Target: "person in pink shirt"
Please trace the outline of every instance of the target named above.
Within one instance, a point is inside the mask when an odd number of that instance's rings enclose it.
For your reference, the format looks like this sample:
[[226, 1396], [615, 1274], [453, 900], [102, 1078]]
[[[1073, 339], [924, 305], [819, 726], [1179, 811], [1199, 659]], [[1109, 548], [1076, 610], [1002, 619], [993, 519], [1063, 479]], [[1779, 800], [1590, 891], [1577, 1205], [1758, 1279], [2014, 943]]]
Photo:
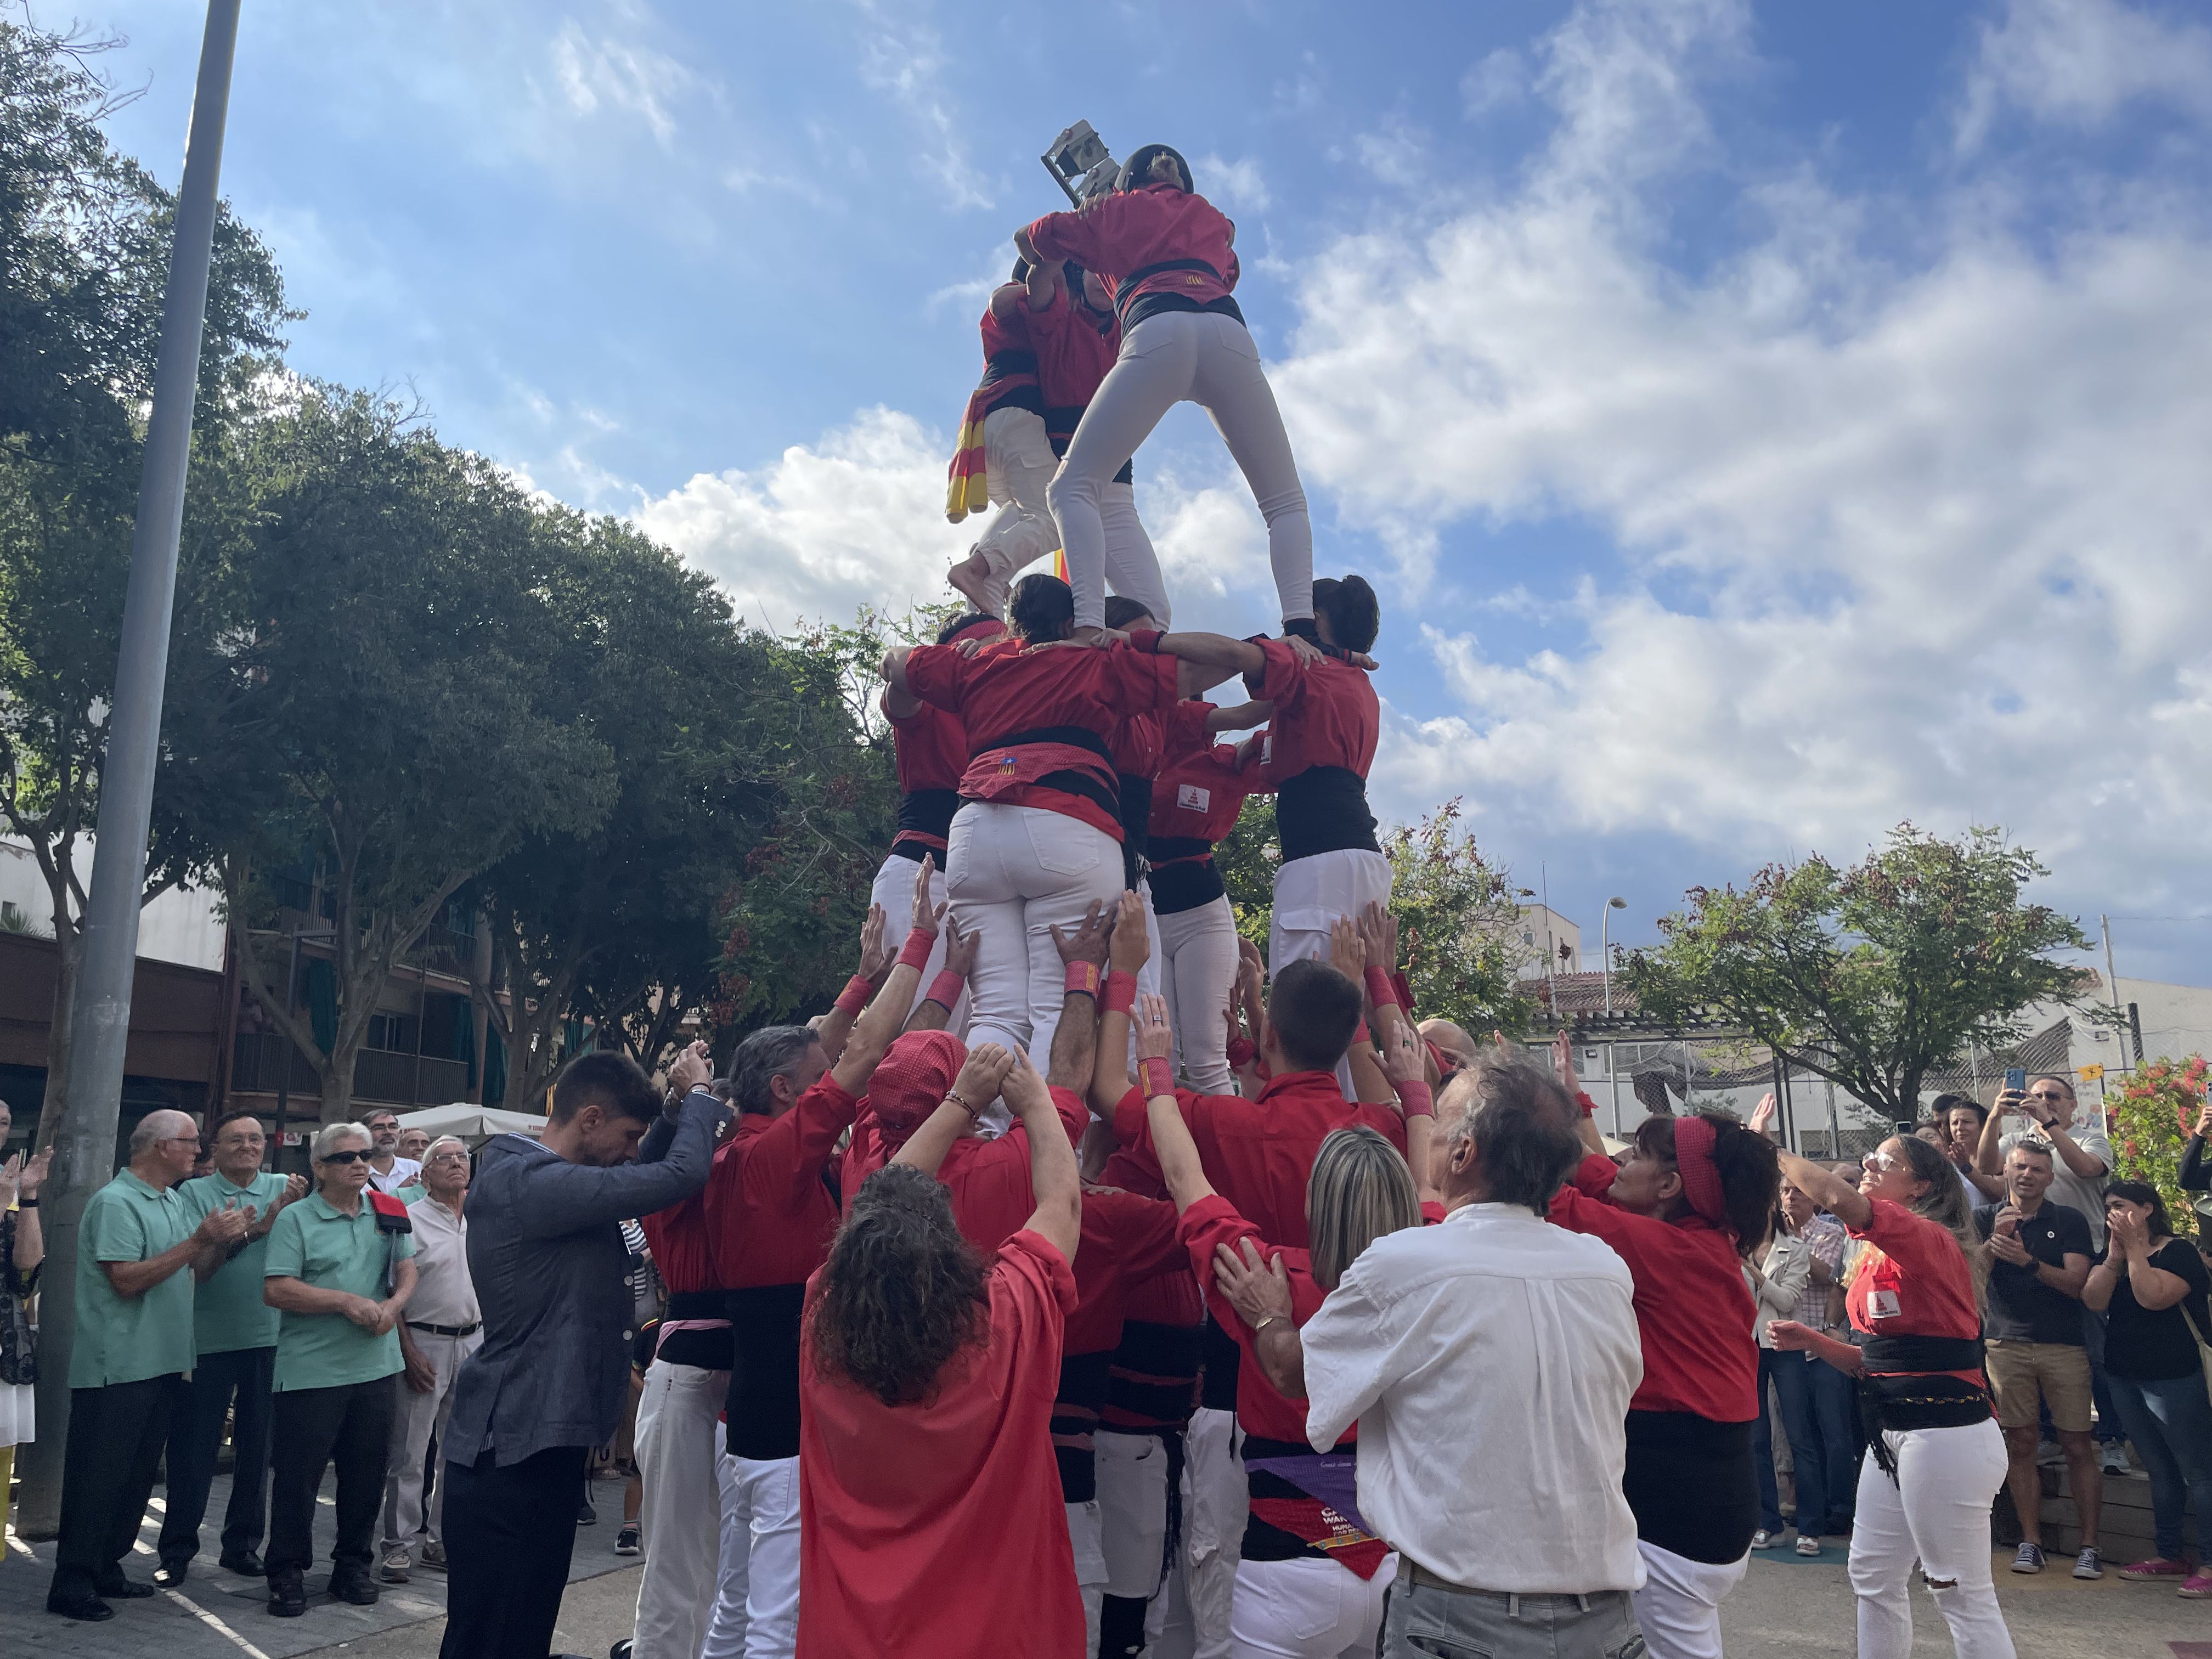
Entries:
[[1100, 506], [1109, 483], [1175, 402], [1195, 401], [1208, 410], [1250, 487], [1268, 529], [1271, 558], [1286, 630], [1313, 637], [1311, 520], [1287, 434], [1241, 311], [1231, 295], [1238, 276], [1232, 222], [1195, 191], [1188, 166], [1173, 149], [1155, 143], [1138, 149], [1122, 171], [1117, 190], [1073, 211], [1048, 214], [1015, 234], [1015, 245], [1025, 260], [1071, 260], [1111, 283], [1122, 335], [1118, 357], [1087, 406], [1046, 496], [1061, 537], [1080, 638], [1103, 629], [1107, 546]]

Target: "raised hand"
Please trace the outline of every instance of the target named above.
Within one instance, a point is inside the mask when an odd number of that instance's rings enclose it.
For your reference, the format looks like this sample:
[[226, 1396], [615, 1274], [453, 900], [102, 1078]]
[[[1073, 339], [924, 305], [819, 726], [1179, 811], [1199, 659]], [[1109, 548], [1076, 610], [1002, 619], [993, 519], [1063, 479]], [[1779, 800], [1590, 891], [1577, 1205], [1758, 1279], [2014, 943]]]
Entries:
[[931, 878], [933, 867], [930, 860], [926, 858], [916, 863], [916, 878], [912, 902], [911, 927], [933, 939], [936, 938], [945, 906], [933, 902]]
[[1747, 1127], [1761, 1135], [1770, 1135], [1778, 1113], [1778, 1103], [1775, 1094], [1769, 1092], [1764, 1095], [1750, 1115]]
[[1290, 634], [1283, 636], [1279, 642], [1287, 647], [1300, 663], [1308, 665], [1325, 660], [1327, 655], [1315, 644], [1300, 635]]
[[879, 985], [890, 970], [893, 957], [885, 942], [887, 920], [882, 908], [872, 903], [862, 928], [860, 961], [857, 971], [858, 975]]
[[[1012, 1053], [1000, 1090], [1010, 1110], [1024, 1121], [1040, 1117], [1054, 1121], [1053, 1133], [1057, 1133], [1057, 1110], [1044, 1078], [1036, 1072], [1025, 1052], [1018, 1048]], [[1033, 1124], [1030, 1131], [1033, 1135], [1041, 1131]]]
[[257, 1207], [250, 1206], [240, 1208], [233, 1200], [204, 1217], [196, 1231], [203, 1243], [216, 1244], [226, 1248], [243, 1239], [258, 1215]]
[[669, 1068], [668, 1079], [670, 1090], [679, 1102], [693, 1089], [705, 1085], [712, 1077], [712, 1064], [706, 1042], [701, 1040], [693, 1042], [680, 1052]]
[[1105, 915], [1103, 901], [1091, 900], [1081, 923], [1072, 932], [1065, 933], [1056, 923], [1049, 928], [1057, 952], [1063, 963], [1089, 962], [1103, 969], [1109, 958], [1109, 927], [1118, 920], [1118, 909], [1111, 919]]
[[1156, 994], [1146, 994], [1139, 997], [1135, 1032], [1139, 1059], [1170, 1059], [1172, 1053], [1173, 1035], [1164, 999]]
[[307, 1178], [304, 1174], [295, 1173], [288, 1176], [277, 1205], [279, 1208], [300, 1200], [306, 1195], [308, 1187]]
[[945, 946], [943, 971], [957, 974], [964, 981], [973, 975], [981, 931], [963, 933], [956, 917], [947, 915], [945, 921]]
[[1359, 927], [1352, 916], [1338, 916], [1331, 924], [1329, 963], [1358, 984], [1361, 983], [1365, 961], [1365, 952]]
[[[1551, 1045], [1551, 1056], [1556, 1078], [1571, 1097], [1579, 1092], [1581, 1085], [1575, 1065], [1572, 1045], [1567, 1032], [1563, 1028], [1556, 1035]], [[1502, 1035], [1494, 1033], [1500, 1046], [1505, 1046]]]
[[1121, 896], [1114, 924], [1109, 951], [1109, 961], [1112, 970], [1135, 975], [1149, 958], [1151, 951], [1142, 901], [1135, 893], [1125, 891]]
[[1424, 1081], [1426, 1076], [1426, 1053], [1411, 1024], [1401, 1020], [1392, 1022], [1392, 1038], [1382, 1051], [1382, 1060], [1387, 1077], [1394, 1085]]
[[2193, 1133], [2199, 1137], [2212, 1136], [2212, 1100], [2208, 1100], [2207, 1103], [2200, 1108]]
[[1013, 1057], [1007, 1048], [996, 1043], [984, 1042], [969, 1050], [951, 1091], [974, 1115], [999, 1097], [1005, 1079], [1012, 1065]]
[[1215, 1266], [1217, 1285], [1247, 1328], [1257, 1328], [1263, 1322], [1273, 1318], [1291, 1322], [1293, 1315], [1289, 1283], [1279, 1253], [1263, 1259], [1256, 1243], [1249, 1237], [1238, 1240], [1241, 1253], [1224, 1244], [1216, 1246]]

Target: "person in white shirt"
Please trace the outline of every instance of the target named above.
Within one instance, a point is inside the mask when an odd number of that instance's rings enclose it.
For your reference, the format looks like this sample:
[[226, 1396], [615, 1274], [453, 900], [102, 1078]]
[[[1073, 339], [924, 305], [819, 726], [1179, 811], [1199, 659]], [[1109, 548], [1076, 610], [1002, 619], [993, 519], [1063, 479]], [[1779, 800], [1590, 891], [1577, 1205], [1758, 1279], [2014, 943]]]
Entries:
[[463, 1212], [471, 1172], [468, 1147], [458, 1138], [446, 1136], [428, 1145], [422, 1167], [423, 1194], [408, 1210], [416, 1244], [416, 1288], [398, 1331], [404, 1369], [393, 1421], [385, 1501], [379, 1577], [386, 1583], [408, 1583], [418, 1533], [424, 1565], [444, 1566], [441, 1518], [444, 1480], [440, 1475], [426, 1507], [423, 1494], [426, 1455], [434, 1431], [442, 1445], [460, 1364], [482, 1344], [481, 1313], [466, 1258], [466, 1224]]
[[1596, 1659], [1642, 1645], [1630, 1597], [1644, 1579], [1634, 1518], [1622, 1493], [1627, 1406], [1644, 1371], [1629, 1267], [1603, 1241], [1547, 1224], [1542, 1212], [1581, 1157], [1573, 1104], [1553, 1079], [1515, 1055], [1483, 1052], [1444, 1091], [1431, 1147], [1429, 1184], [1443, 1194], [1443, 1223], [1386, 1234], [1368, 1246], [1297, 1335], [1303, 1347], [1310, 1443], [1329, 1447], [1358, 1419], [1358, 1504], [1372, 1527], [1401, 1553], [1381, 1648], [1387, 1659], [1465, 1649], [1503, 1659]]
[[398, 1115], [386, 1108], [371, 1112], [363, 1121], [373, 1140], [369, 1163], [371, 1184], [377, 1191], [396, 1194], [401, 1188], [421, 1182], [423, 1166], [414, 1159], [399, 1154], [398, 1146], [402, 1133]]

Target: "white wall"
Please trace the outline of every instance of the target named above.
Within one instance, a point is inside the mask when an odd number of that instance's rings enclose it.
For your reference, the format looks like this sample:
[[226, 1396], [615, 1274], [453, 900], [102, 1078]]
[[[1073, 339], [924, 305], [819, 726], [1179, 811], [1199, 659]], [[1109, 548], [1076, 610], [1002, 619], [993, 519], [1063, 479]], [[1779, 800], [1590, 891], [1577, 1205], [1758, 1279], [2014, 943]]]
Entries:
[[[224, 925], [219, 913], [219, 896], [211, 889], [172, 890], [160, 896], [140, 911], [139, 957], [220, 972], [223, 965]], [[34, 931], [50, 939], [53, 933], [52, 898], [35, 858], [27, 844], [13, 837], [0, 837], [0, 901], [12, 904], [28, 917]], [[91, 840], [86, 836], [78, 842], [76, 863], [79, 879], [89, 888], [93, 860]]]

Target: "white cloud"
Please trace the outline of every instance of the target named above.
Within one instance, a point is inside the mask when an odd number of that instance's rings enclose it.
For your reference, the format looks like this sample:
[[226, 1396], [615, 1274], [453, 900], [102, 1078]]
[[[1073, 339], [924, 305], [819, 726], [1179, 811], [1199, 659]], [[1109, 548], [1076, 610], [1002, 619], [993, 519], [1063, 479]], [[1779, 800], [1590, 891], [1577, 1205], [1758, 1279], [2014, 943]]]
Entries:
[[2003, 21], [1981, 27], [1977, 58], [1967, 80], [1956, 130], [1960, 149], [1972, 150], [1982, 143], [2002, 112], [2011, 107], [2042, 121], [2087, 130], [2103, 125], [2124, 106], [2138, 99], [2159, 100], [2203, 116], [2212, 114], [2212, 30], [2201, 22], [2169, 21], [2118, 0], [2012, 0]]
[[1228, 210], [1261, 212], [1270, 207], [1272, 198], [1258, 161], [1249, 156], [1230, 161], [1210, 153], [1195, 158], [1192, 163], [1200, 191], [1212, 201]]
[[550, 50], [556, 80], [571, 108], [580, 117], [590, 117], [604, 106], [641, 118], [663, 151], [672, 148], [678, 125], [671, 107], [696, 86], [696, 76], [676, 59], [636, 42], [606, 37], [592, 40], [574, 20], [565, 21]]
[[[1920, 207], [1932, 254], [1905, 272], [1867, 252], [1866, 203], [1837, 197], [1803, 169], [1753, 181], [1742, 199], [1771, 216], [1771, 234], [1694, 279], [1659, 262], [1652, 234], [1668, 171], [1717, 158], [1699, 87], [1742, 64], [1744, 9], [1601, 2], [1584, 5], [1542, 46], [1540, 83], [1559, 126], [1518, 194], [1405, 235], [1348, 237], [1310, 263], [1295, 351], [1271, 371], [1306, 475], [1401, 550], [1401, 599], [1428, 599], [1427, 651], [1462, 712], [1425, 723], [1394, 718], [1376, 771], [1378, 795], [1401, 814], [1464, 791], [1518, 818], [1603, 836], [1665, 830], [1735, 857], [1814, 845], [1846, 854], [1908, 814], [1942, 827], [2000, 821], [2058, 863], [2075, 892], [2105, 883], [2143, 894], [2205, 872], [2196, 783], [2212, 760], [2200, 641], [2212, 617], [2211, 339], [2201, 325], [2208, 246], [2186, 212], [2024, 245], [1984, 228], [1967, 193]], [[1437, 614], [1425, 559], [1490, 527], [1566, 518], [1603, 527], [1626, 570], [1585, 581], [1569, 606], [1582, 641], [1532, 653], [1502, 617]]]
[[1521, 54], [1510, 47], [1493, 49], [1465, 73], [1460, 88], [1464, 111], [1471, 118], [1521, 101], [1528, 93], [1528, 72]]
[[994, 204], [990, 182], [970, 160], [962, 115], [945, 94], [955, 76], [937, 32], [925, 24], [896, 22], [871, 0], [859, 0], [867, 29], [861, 40], [861, 77], [865, 84], [888, 95], [921, 138], [921, 146], [911, 160], [915, 170], [935, 184], [949, 207], [988, 209]]

